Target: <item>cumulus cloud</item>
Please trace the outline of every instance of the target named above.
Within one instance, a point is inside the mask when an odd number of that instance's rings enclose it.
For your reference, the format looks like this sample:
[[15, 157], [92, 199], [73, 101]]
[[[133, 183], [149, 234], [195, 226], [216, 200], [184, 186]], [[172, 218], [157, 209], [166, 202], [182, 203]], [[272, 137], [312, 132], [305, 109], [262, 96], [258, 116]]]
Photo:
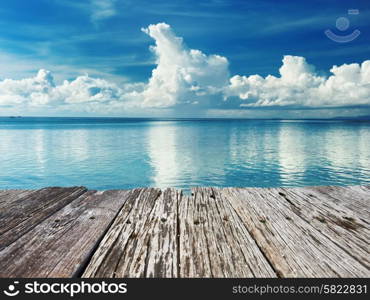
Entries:
[[280, 77], [270, 75], [264, 78], [258, 75], [244, 76], [237, 75], [232, 77], [229, 85], [225, 90], [225, 97], [238, 96], [243, 102], [241, 106], [280, 106], [313, 107], [365, 105], [370, 105], [370, 61], [364, 61], [361, 65], [356, 63], [347, 65], [333, 66], [330, 71], [331, 75], [328, 77], [317, 75], [313, 66], [309, 65], [303, 57], [293, 56], [284, 56], [281, 68], [279, 69]]
[[127, 85], [123, 88], [119, 87], [115, 84], [102, 79], [92, 78], [87, 75], [79, 76], [75, 80], [69, 81], [65, 80], [62, 84], [56, 85], [50, 71], [41, 69], [35, 77], [17, 80], [6, 79], [0, 82], [0, 106], [17, 106], [25, 108], [30, 107], [37, 107], [42, 106], [47, 107], [64, 105], [72, 108], [75, 107], [80, 109], [88, 103], [90, 112], [93, 105], [100, 107], [105, 104], [109, 107], [109, 105], [117, 105], [113, 102], [121, 102], [126, 97], [130, 95], [138, 89], [138, 85]]
[[18, 80], [6, 79], [0, 82], [0, 106], [11, 105], [16, 105], [27, 104], [32, 106], [35, 105], [41, 105], [45, 104], [49, 102], [49, 96], [51, 92], [55, 86], [52, 75], [49, 71], [41, 69], [35, 77]]
[[230, 78], [227, 58], [217, 55], [208, 55], [198, 50], [188, 48], [180, 37], [176, 36], [168, 24], [161, 23], [141, 29], [156, 42], [150, 48], [156, 58], [156, 65], [148, 81], [131, 84], [117, 84], [101, 78], [93, 78], [87, 75], [80, 76], [75, 79], [57, 84], [49, 70], [40, 70], [34, 77], [17, 80], [7, 79], [0, 81], [0, 107], [17, 107], [23, 110], [36, 107], [51, 108], [60, 108], [60, 110], [115, 113], [130, 109], [142, 110], [155, 109], [164, 111], [168, 108], [191, 107], [202, 109], [220, 109], [226, 105], [230, 109], [261, 107], [343, 107], [359, 105], [370, 105], [370, 61], [332, 67], [329, 76], [318, 75], [314, 67], [308, 64], [304, 57], [292, 56], [284, 56], [280, 70], [280, 76], [271, 76], [263, 77], [259, 75], [243, 76], [237, 75]]
[[59, 104], [68, 105], [86, 103], [108, 103], [112, 106], [117, 107], [167, 108], [183, 104], [207, 106], [214, 95], [218, 95], [217, 99], [221, 99], [221, 95], [229, 80], [228, 63], [227, 59], [218, 55], [206, 55], [198, 50], [190, 49], [183, 43], [182, 38], [176, 36], [169, 25], [160, 23], [141, 30], [147, 34], [155, 40], [155, 45], [150, 48], [156, 58], [156, 67], [147, 83], [128, 84], [120, 86], [102, 79], [92, 78], [86, 75], [77, 77], [74, 81], [65, 81], [60, 85], [55, 85], [53, 78], [49, 71], [41, 70], [35, 77], [21, 80], [5, 80], [0, 83], [0, 105], [19, 104], [34, 106], [39, 105], [52, 105]]
[[155, 53], [157, 66], [152, 72], [152, 76], [149, 80], [149, 82], [143, 93], [143, 106], [156, 107], [168, 107], [183, 103], [202, 103], [209, 101], [209, 97], [221, 92], [228, 81], [229, 76], [228, 67], [228, 60], [224, 57], [217, 55], [212, 55], [208, 56], [198, 50], [188, 49], [184, 44], [182, 38], [176, 36], [169, 25], [164, 23], [160, 23], [155, 25], [151, 25], [147, 28], [141, 30], [147, 34], [155, 40], [155, 45], [150, 48]]

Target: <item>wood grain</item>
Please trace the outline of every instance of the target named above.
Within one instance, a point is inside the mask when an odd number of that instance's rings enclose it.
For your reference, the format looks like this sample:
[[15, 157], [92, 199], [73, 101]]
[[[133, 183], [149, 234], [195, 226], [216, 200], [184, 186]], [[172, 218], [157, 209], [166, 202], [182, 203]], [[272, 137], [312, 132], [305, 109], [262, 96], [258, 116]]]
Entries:
[[192, 196], [184, 199], [181, 203], [179, 211], [180, 245], [180, 277], [215, 277], [219, 278], [228, 277], [276, 277], [276, 274], [262, 253], [235, 211], [225, 199], [218, 189], [206, 188], [197, 188], [192, 190]]
[[267, 189], [250, 188], [246, 189], [241, 189], [227, 188], [221, 192], [237, 212], [270, 262], [281, 277], [345, 277], [370, 276], [369, 269], [349, 254], [305, 220], [301, 218], [299, 209], [285, 201], [278, 200], [269, 193]]
[[131, 190], [89, 191], [82, 187], [64, 188], [53, 187], [34, 191], [28, 190], [0, 190], [0, 277], [73, 277], [80, 276], [88, 278], [100, 277], [160, 277], [164, 278], [183, 277], [209, 278], [216, 277], [370, 277], [370, 186], [353, 186], [348, 187], [260, 188], [194, 188], [191, 195], [183, 195], [182, 191], [174, 189], [140, 188]]
[[0, 251], [0, 277], [70, 277], [77, 276], [91, 255], [93, 251], [127, 198], [129, 192], [124, 191], [108, 191], [104, 192], [88, 191], [42, 222], [29, 231], [9, 246]]
[[369, 222], [370, 218], [370, 190], [365, 187], [366, 186], [360, 187], [356, 186], [352, 187], [324, 186], [318, 187], [306, 187], [300, 188], [304, 193], [311, 194], [324, 201], [330, 201], [336, 203], [345, 207], [352, 211], [357, 217]]
[[182, 195], [173, 189], [166, 189], [163, 193], [158, 189], [148, 189], [134, 190], [129, 199], [123, 207], [116, 219], [95, 253], [91, 261], [84, 272], [83, 277], [177, 277], [177, 246], [176, 241], [177, 231], [177, 202]]
[[331, 197], [322, 198], [318, 198], [311, 193], [306, 193], [305, 190], [298, 188], [277, 188], [266, 190], [272, 199], [286, 201], [294, 212], [304, 220], [318, 230], [322, 234], [329, 239], [350, 256], [354, 257], [368, 268], [370, 268], [370, 251], [369, 253], [370, 230], [365, 222], [355, 213], [343, 204], [343, 201], [333, 201]]
[[16, 201], [21, 198], [24, 198], [31, 194], [35, 192], [34, 190], [0, 190], [0, 212], [13, 202]]
[[38, 224], [81, 195], [86, 192], [87, 188], [81, 187], [64, 188], [56, 187], [51, 187], [31, 192], [25, 191], [23, 194], [18, 191], [15, 193], [9, 193], [10, 200], [4, 200], [8, 205], [2, 206], [0, 210], [0, 250], [11, 244], [24, 234], [28, 232]]

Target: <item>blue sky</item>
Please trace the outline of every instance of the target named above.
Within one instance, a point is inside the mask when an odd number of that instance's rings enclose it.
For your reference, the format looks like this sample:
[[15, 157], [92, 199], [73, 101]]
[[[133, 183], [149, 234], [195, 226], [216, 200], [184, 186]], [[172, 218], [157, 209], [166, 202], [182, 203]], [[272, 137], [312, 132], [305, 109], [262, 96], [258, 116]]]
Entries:
[[[149, 50], [156, 40], [152, 35], [141, 30], [152, 24], [167, 23], [174, 35], [183, 38], [185, 49], [197, 49], [206, 55], [216, 54], [227, 59], [229, 77], [258, 75], [264, 78], [268, 75], [280, 76], [279, 70], [284, 56], [304, 57], [307, 63], [315, 67], [315, 75], [329, 77], [332, 66], [354, 63], [360, 64], [370, 58], [370, 6], [368, 1], [336, 1], [332, 0], [310, 1], [231, 1], [221, 0], [205, 1], [87, 0], [83, 1], [63, 0], [2, 0], [0, 4], [0, 80], [10, 79], [17, 80], [34, 77], [41, 68], [52, 72], [54, 85], [60, 85], [65, 80], [72, 81], [86, 73], [92, 78], [99, 78], [119, 87], [130, 84], [142, 85], [136, 93], [143, 93], [152, 75], [152, 70], [158, 67], [158, 58], [162, 55]], [[252, 103], [259, 103], [257, 109], [240, 105], [241, 92], [237, 92], [231, 93], [228, 101], [223, 100], [214, 106], [208, 104], [214, 100], [204, 100], [207, 105], [196, 106], [203, 100], [181, 101], [179, 95], [172, 96], [178, 99], [162, 107], [156, 105], [123, 108], [116, 114], [121, 115], [171, 114], [175, 116], [184, 111], [190, 115], [231, 115], [244, 116], [281, 114], [305, 115], [310, 114], [320, 116], [320, 112], [332, 111], [336, 114], [370, 114], [367, 90], [361, 95], [361, 99], [353, 100], [355, 108], [341, 100], [331, 105], [325, 104], [323, 108], [317, 103], [310, 105], [293, 104], [289, 99], [284, 99], [276, 105], [270, 97], [266, 110], [259, 99], [261, 91], [251, 93], [245, 100], [252, 99]], [[0, 114], [14, 112], [21, 114], [44, 114], [105, 115], [103, 107], [84, 111], [79, 107], [76, 111], [69, 105], [67, 109], [55, 109], [56, 103], [61, 106], [62, 100], [44, 102], [43, 106], [29, 108], [26, 100], [16, 101], [17, 107], [10, 103], [10, 96], [14, 98], [14, 88], [4, 96], [4, 104], [0, 106]], [[361, 31], [359, 38], [347, 43], [335, 43], [324, 35], [325, 29], [330, 29], [337, 34], [346, 35], [356, 29]], [[338, 17], [347, 17], [351, 26], [342, 32], [335, 27]], [[251, 84], [243, 81], [243, 95], [247, 94]], [[359, 15], [348, 15], [348, 9], [359, 9]], [[184, 90], [184, 86], [178, 82], [178, 90]], [[196, 88], [210, 91], [209, 86]], [[209, 98], [220, 96], [214, 93]], [[111, 100], [104, 101], [108, 106]], [[107, 114], [116, 115], [108, 110]], [[125, 101], [125, 96], [119, 101]]]

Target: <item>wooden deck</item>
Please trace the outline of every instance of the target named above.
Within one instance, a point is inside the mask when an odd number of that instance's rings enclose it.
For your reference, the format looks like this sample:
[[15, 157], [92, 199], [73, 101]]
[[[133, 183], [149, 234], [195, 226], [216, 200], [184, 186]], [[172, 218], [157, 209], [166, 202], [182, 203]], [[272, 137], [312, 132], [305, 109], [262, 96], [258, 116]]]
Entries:
[[269, 189], [249, 188], [245, 189], [229, 188], [195, 188], [189, 196], [176, 189], [163, 190], [150, 188], [128, 190], [90, 191], [83, 187], [62, 188], [54, 187], [37, 190], [0, 190], [0, 277], [370, 277], [370, 186], [343, 187], [273, 188]]

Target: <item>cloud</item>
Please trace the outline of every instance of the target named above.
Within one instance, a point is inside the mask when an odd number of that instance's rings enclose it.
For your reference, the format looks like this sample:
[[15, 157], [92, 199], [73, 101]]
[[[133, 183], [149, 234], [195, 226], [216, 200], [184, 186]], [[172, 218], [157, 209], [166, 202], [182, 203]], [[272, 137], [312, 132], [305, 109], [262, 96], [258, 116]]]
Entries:
[[57, 105], [67, 105], [72, 109], [74, 104], [80, 110], [83, 103], [89, 103], [90, 110], [92, 105], [100, 107], [104, 104], [111, 107], [119, 107], [123, 109], [128, 107], [147, 108], [167, 108], [182, 105], [195, 105], [208, 107], [212, 98], [221, 99], [222, 93], [229, 80], [228, 62], [226, 58], [218, 55], [206, 55], [198, 50], [190, 49], [183, 43], [182, 38], [177, 37], [173, 32], [170, 26], [164, 23], [160, 23], [141, 30], [155, 40], [155, 45], [150, 48], [156, 58], [156, 67], [147, 83], [126, 84], [118, 85], [103, 79], [93, 78], [86, 75], [80, 76], [71, 81], [64, 81], [61, 85], [56, 85], [50, 71], [40, 70], [35, 77], [19, 80], [6, 79], [0, 82], [0, 105], [48, 106]]
[[6, 108], [13, 108], [22, 113], [37, 109], [44, 112], [59, 110], [70, 112], [97, 112], [101, 114], [117, 114], [129, 111], [146, 112], [155, 110], [164, 112], [170, 110], [181, 112], [192, 111], [197, 113], [208, 110], [219, 111], [226, 107], [230, 111], [269, 107], [290, 108], [317, 108], [346, 107], [366, 105], [370, 107], [370, 59], [360, 64], [346, 64], [331, 67], [329, 76], [319, 75], [313, 66], [307, 63], [305, 58], [296, 56], [284, 56], [280, 70], [280, 76], [271, 76], [263, 77], [259, 75], [244, 76], [238, 75], [230, 77], [227, 58], [217, 55], [208, 55], [198, 50], [188, 48], [181, 37], [176, 36], [168, 24], [160, 23], [141, 30], [156, 42], [150, 49], [155, 56], [156, 66], [147, 82], [129, 83], [116, 83], [106, 79], [91, 77], [86, 74], [58, 84], [49, 71], [42, 69], [33, 77], [18, 80], [10, 79], [0, 80], [0, 106], [4, 112]]
[[96, 24], [100, 21], [111, 17], [117, 14], [117, 11], [115, 6], [116, 0], [86, 0], [82, 1], [70, 0], [58, 0], [58, 4], [80, 10], [89, 15], [92, 22]]
[[282, 106], [305, 107], [334, 107], [364, 105], [370, 105], [370, 60], [365, 61], [361, 64], [344, 64], [340, 66], [333, 66], [330, 71], [331, 75], [328, 77], [317, 75], [313, 66], [309, 65], [303, 57], [293, 56], [284, 56], [281, 68], [279, 69], [280, 77], [270, 75], [264, 78], [258, 75], [244, 76], [237, 75], [232, 77], [229, 85], [225, 90], [225, 98], [236, 96], [243, 100], [241, 106], [250, 107]]
[[101, 21], [101, 20], [109, 18], [117, 14], [116, 7], [115, 9], [115, 4], [116, 0], [90, 0], [91, 4], [91, 20], [94, 22]]
[[168, 107], [180, 104], [190, 104], [196, 102], [201, 103], [208, 102], [211, 96], [221, 92], [229, 78], [228, 61], [225, 57], [214, 55], [207, 56], [199, 50], [189, 49], [184, 44], [182, 38], [176, 36], [169, 25], [164, 23], [160, 23], [155, 25], [151, 25], [147, 28], [141, 30], [147, 34], [155, 40], [155, 46], [150, 47], [155, 55], [157, 67], [152, 71], [152, 75], [147, 86], [142, 94], [144, 107]]
[[0, 82], [0, 106], [17, 106], [26, 109], [30, 107], [48, 107], [63, 106], [75, 110], [82, 111], [86, 110], [91, 111], [94, 106], [99, 109], [105, 106], [104, 110], [108, 109], [112, 106], [117, 106], [117, 102], [122, 102], [129, 107], [130, 100], [122, 101], [132, 94], [133, 89], [138, 90], [141, 84], [131, 85], [128, 84], [121, 88], [114, 83], [98, 78], [92, 78], [87, 75], [80, 76], [71, 81], [65, 80], [61, 85], [56, 85], [52, 75], [48, 70], [41, 69], [35, 77], [18, 80], [6, 79]]
[[52, 76], [50, 72], [45, 70], [41, 69], [34, 78], [30, 78], [18, 80], [6, 79], [0, 82], [0, 106], [19, 105], [29, 105], [34, 106], [47, 104], [49, 101], [49, 95], [54, 88], [54, 84]]

